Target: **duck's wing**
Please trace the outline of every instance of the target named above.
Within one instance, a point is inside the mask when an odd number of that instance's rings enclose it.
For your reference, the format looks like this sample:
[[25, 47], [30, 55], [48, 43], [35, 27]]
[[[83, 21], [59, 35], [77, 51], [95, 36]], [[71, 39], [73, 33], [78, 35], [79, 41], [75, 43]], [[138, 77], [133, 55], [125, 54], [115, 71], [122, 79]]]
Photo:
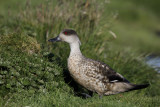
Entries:
[[94, 70], [92, 71], [102, 76], [104, 80], [105, 77], [106, 81], [111, 82], [125, 82], [129, 83], [130, 82], [126, 79], [120, 74], [114, 71], [111, 67], [106, 64], [102, 62], [97, 61], [90, 59], [89, 58], [89, 62], [91, 62], [91, 64]]

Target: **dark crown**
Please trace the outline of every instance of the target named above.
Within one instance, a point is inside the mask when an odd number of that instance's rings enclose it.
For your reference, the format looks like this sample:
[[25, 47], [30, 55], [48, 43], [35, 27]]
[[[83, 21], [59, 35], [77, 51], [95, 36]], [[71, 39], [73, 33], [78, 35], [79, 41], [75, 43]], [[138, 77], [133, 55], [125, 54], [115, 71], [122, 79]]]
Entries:
[[68, 35], [77, 35], [77, 34], [74, 30], [70, 29], [64, 29], [63, 32], [63, 34]]

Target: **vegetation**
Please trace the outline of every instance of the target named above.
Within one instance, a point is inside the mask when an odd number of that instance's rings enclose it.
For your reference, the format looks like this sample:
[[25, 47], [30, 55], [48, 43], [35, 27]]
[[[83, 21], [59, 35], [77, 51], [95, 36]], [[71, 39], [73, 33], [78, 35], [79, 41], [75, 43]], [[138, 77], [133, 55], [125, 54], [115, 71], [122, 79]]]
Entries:
[[[145, 56], [151, 54], [160, 54], [160, 44], [158, 36], [155, 35], [155, 31], [159, 29], [159, 16], [155, 14], [158, 11], [154, 11], [148, 3], [142, 5], [140, 1], [116, 0], [112, 0], [111, 2], [104, 0], [100, 2], [92, 1], [83, 1], [79, 0], [68, 2], [68, 0], [46, 1], [29, 1], [12, 0], [8, 1], [1, 1], [0, 6], [0, 106], [14, 107], [21, 106], [31, 106], [36, 107], [43, 106], [91, 106], [95, 107], [100, 106], [120, 106], [124, 107], [135, 106], [149, 106], [156, 107], [160, 106], [160, 93], [159, 88], [160, 80], [159, 75], [153, 69], [148, 67], [145, 63]], [[150, 87], [146, 89], [110, 96], [106, 96], [101, 99], [99, 97], [96, 93], [90, 98], [84, 100], [80, 93], [84, 92], [88, 93], [87, 91], [73, 82], [73, 80], [68, 77], [67, 63], [67, 59], [70, 50], [68, 44], [64, 43], [59, 43], [51, 44], [47, 42], [48, 39], [56, 36], [63, 28], [71, 28], [76, 30], [82, 43], [81, 49], [83, 54], [87, 57], [97, 60], [100, 60], [110, 65], [114, 69], [125, 77], [130, 81], [137, 84], [150, 82]]]

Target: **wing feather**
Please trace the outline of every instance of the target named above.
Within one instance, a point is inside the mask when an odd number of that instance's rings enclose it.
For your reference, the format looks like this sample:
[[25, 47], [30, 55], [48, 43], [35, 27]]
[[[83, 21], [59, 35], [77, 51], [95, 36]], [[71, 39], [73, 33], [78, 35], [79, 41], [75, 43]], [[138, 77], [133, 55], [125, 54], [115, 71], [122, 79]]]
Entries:
[[92, 66], [96, 67], [96, 70], [93, 70], [96, 72], [106, 79], [108, 80], [106, 81], [113, 82], [128, 82], [129, 84], [129, 81], [123, 77], [123, 76], [116, 72], [108, 65], [104, 63], [90, 59], [89, 58], [89, 63], [90, 61], [93, 65]]

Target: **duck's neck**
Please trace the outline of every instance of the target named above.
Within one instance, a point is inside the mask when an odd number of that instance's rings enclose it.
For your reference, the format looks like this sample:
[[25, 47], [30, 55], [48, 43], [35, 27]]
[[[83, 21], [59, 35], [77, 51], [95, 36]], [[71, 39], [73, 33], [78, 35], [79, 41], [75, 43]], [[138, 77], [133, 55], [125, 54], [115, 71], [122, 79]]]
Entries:
[[75, 55], [79, 56], [82, 56], [82, 54], [80, 50], [80, 46], [79, 42], [73, 42], [75, 43], [70, 43], [70, 57]]

